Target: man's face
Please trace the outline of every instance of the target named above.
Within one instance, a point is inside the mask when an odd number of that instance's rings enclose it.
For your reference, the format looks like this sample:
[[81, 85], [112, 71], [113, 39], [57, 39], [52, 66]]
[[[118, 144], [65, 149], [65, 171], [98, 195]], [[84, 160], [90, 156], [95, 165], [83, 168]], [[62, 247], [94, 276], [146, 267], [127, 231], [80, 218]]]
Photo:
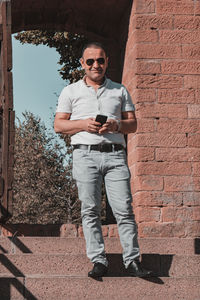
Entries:
[[[103, 49], [99, 48], [94, 48], [90, 47], [92, 48], [86, 48], [84, 52], [83, 56], [80, 61], [83, 69], [85, 70], [86, 75], [90, 80], [94, 82], [98, 82], [102, 80], [105, 74], [107, 67], [108, 63], [108, 59]], [[88, 65], [88, 63], [90, 64], [92, 65]], [[104, 60], [104, 64], [103, 62]]]

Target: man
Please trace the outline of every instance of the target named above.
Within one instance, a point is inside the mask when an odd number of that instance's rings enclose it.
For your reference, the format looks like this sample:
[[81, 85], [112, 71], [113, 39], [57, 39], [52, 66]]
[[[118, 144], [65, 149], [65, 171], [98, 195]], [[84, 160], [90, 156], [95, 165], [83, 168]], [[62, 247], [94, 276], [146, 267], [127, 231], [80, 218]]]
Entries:
[[[123, 249], [123, 261], [129, 275], [133, 276], [144, 277], [149, 276], [151, 272], [144, 269], [139, 260], [140, 255], [137, 237], [137, 228], [131, 206], [132, 200], [130, 188], [130, 174], [126, 160], [124, 135], [136, 131], [136, 120], [134, 112], [134, 107], [129, 94], [123, 85], [116, 83], [105, 77], [105, 73], [108, 65], [108, 59], [104, 46], [95, 42], [86, 45], [83, 50], [82, 57], [80, 61], [83, 69], [85, 70], [85, 77], [81, 80], [64, 88], [59, 98], [54, 127], [56, 132], [71, 135], [71, 142], [73, 146], [73, 176], [77, 182], [79, 197], [81, 201], [81, 211], [83, 230], [86, 242], [87, 254], [88, 257], [94, 265], [93, 269], [87, 275], [94, 278], [100, 277], [106, 274], [108, 269], [108, 262], [105, 253], [100, 221], [101, 199], [101, 192], [102, 182], [104, 179], [106, 189], [107, 197], [114, 214], [117, 221], [120, 239]], [[96, 118], [98, 114], [107, 116], [107, 121], [102, 125]]]

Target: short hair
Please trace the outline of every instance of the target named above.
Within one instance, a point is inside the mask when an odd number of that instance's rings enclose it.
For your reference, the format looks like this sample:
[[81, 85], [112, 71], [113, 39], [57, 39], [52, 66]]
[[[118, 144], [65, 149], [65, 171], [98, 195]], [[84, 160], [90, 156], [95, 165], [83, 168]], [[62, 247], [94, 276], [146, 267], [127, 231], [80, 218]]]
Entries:
[[86, 44], [85, 44], [82, 50], [82, 54], [81, 57], [83, 57], [84, 53], [87, 48], [93, 48], [91, 47], [98, 48], [102, 49], [105, 53], [107, 57], [107, 52], [106, 48], [102, 43], [98, 42], [90, 42]]

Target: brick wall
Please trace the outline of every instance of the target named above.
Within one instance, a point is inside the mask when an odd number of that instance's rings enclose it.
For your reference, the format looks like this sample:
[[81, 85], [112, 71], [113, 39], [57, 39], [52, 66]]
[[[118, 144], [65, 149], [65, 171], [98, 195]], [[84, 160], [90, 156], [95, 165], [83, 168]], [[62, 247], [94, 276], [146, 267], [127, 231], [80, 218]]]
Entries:
[[138, 122], [137, 134], [128, 135], [128, 160], [132, 175], [131, 185], [132, 189], [134, 210], [138, 224], [140, 237], [153, 237], [162, 236], [179, 237], [200, 236], [200, 75], [200, 1], [184, 0], [135, 0], [133, 4], [129, 27], [129, 32], [124, 65], [123, 82], [129, 89], [136, 107], [136, 114]]

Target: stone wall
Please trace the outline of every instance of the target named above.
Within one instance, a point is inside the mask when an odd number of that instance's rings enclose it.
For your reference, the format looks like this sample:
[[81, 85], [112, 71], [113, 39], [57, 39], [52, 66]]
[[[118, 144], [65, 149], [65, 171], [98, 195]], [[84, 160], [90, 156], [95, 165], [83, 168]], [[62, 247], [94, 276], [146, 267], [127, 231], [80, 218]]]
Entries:
[[12, 74], [12, 57], [11, 34], [11, 8], [10, 1], [1, 1], [0, 4], [0, 204], [1, 202], [0, 211], [0, 220], [3, 221], [9, 218], [12, 213], [12, 191], [13, 171], [13, 167], [14, 159], [13, 161], [14, 147], [14, 118], [15, 118], [13, 110], [13, 97]]
[[[107, 42], [113, 57], [110, 73], [114, 79], [119, 77], [120, 67], [116, 64], [123, 59], [125, 39], [128, 35], [123, 71], [123, 82], [127, 87], [132, 95], [135, 106], [138, 125], [137, 133], [128, 136], [128, 160], [132, 175], [131, 185], [132, 189], [134, 210], [138, 224], [140, 237], [196, 237], [200, 235], [200, 91], [199, 87], [200, 79], [200, 53], [199, 49], [200, 37], [200, 2], [191, 0], [133, 0], [129, 26], [127, 28], [126, 15], [128, 20], [130, 1], [118, 1], [112, 0], [112, 6], [107, 0], [102, 3], [104, 10], [88, 5], [92, 2], [88, 0], [83, 1], [87, 4], [87, 12], [84, 11], [85, 5], [79, 1], [65, 1], [66, 6], [63, 8], [64, 2], [60, 0], [56, 4], [57, 10], [55, 15], [55, 5], [53, 0], [49, 1], [49, 6], [45, 6], [45, 0], [32, 0], [28, 7], [25, 0], [12, 0], [12, 31], [41, 28], [56, 28], [62, 30], [73, 30]], [[60, 17], [65, 10], [70, 10], [63, 22], [59, 23]], [[13, 120], [12, 107], [8, 107], [6, 116]], [[99, 16], [93, 27], [90, 20], [95, 20], [95, 13]], [[10, 71], [6, 66], [3, 74], [10, 75]], [[113, 235], [117, 235], [116, 225], [112, 229]], [[70, 19], [72, 12], [76, 12], [76, 18]], [[0, 151], [1, 157], [10, 157]], [[8, 89], [12, 100], [12, 89]], [[101, 30], [99, 30], [98, 22], [101, 22]], [[1, 160], [0, 165], [5, 164], [5, 160]], [[2, 179], [0, 175], [0, 192]], [[1, 39], [3, 33], [0, 29]], [[9, 165], [7, 160], [7, 169]]]
[[133, 97], [138, 123], [137, 133], [128, 137], [128, 159], [132, 175], [131, 183], [133, 196], [133, 204], [139, 228], [139, 237], [180, 237], [199, 236], [200, 232], [200, 89], [200, 53], [199, 49], [200, 39], [200, 1], [178, 0], [135, 0], [132, 9], [129, 27], [129, 36], [126, 49], [126, 55], [124, 64], [123, 83], [127, 86]]

